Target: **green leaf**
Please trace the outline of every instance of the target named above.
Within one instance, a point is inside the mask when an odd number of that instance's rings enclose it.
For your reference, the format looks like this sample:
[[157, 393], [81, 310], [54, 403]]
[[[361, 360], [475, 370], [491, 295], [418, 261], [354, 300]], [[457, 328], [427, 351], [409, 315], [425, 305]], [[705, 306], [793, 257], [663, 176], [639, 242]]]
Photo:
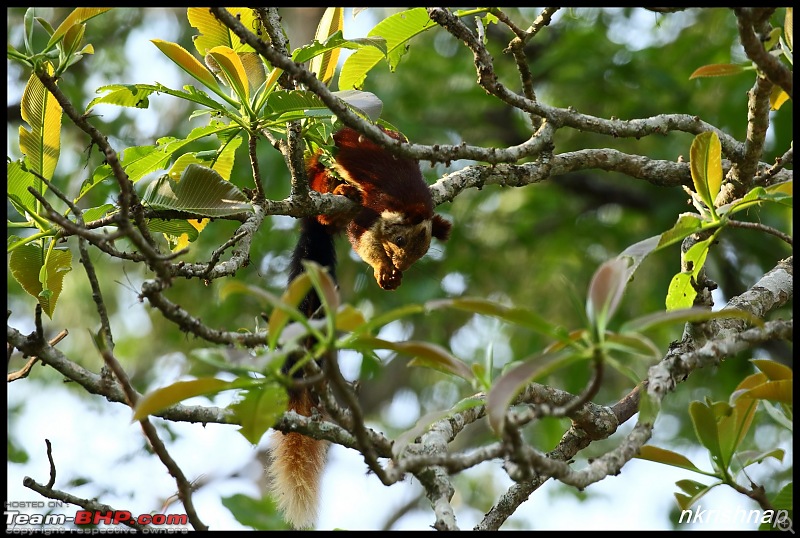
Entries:
[[27, 52], [31, 57], [34, 53], [33, 48], [33, 32], [34, 30], [33, 23], [35, 12], [35, 8], [31, 7], [25, 11], [23, 22], [23, 36], [24, 44]]
[[639, 459], [651, 461], [685, 469], [706, 475], [710, 475], [710, 473], [701, 470], [686, 457], [678, 453], [665, 449], [650, 445], [646, 445], [641, 448], [639, 453], [635, 457]]
[[686, 264], [691, 270], [679, 273], [674, 276], [669, 286], [666, 301], [666, 307], [668, 311], [682, 309], [687, 309], [692, 306], [697, 293], [693, 285], [693, 283], [704, 265], [710, 245], [716, 240], [716, 236], [714, 235], [707, 239], [696, 243], [690, 247], [683, 257]]
[[206, 126], [193, 129], [185, 139], [177, 139], [169, 137], [160, 138], [158, 147], [148, 146], [143, 146], [128, 148], [123, 152], [122, 163], [131, 181], [136, 182], [146, 175], [158, 169], [165, 168], [172, 156], [189, 144], [211, 135], [222, 137], [229, 133], [238, 131], [238, 127], [231, 127], [215, 121]]
[[276, 382], [272, 381], [261, 384], [255, 388], [243, 392], [243, 398], [229, 406], [241, 427], [238, 431], [253, 445], [257, 445], [266, 431], [271, 428], [288, 408], [288, 396], [285, 388]]
[[95, 207], [84, 210], [82, 215], [85, 223], [88, 223], [99, 219], [104, 217], [110, 212], [115, 209], [116, 205], [108, 203], [110, 204], [104, 204], [100, 206]]
[[76, 52], [82, 41], [85, 33], [86, 25], [84, 24], [74, 24], [67, 32], [64, 37], [63, 43], [64, 55], [70, 57]]
[[776, 406], [765, 400], [761, 400], [762, 405], [769, 416], [782, 427], [786, 428], [789, 432], [793, 432], [793, 422], [791, 418], [791, 413], [786, 411], [786, 406]]
[[717, 482], [711, 485], [706, 485], [689, 479], [676, 482], [676, 486], [689, 495], [685, 495], [677, 493], [674, 494], [681, 510], [687, 510], [703, 496], [715, 487], [721, 484], [721, 482]]
[[[754, 205], [758, 205], [762, 202], [772, 202], [790, 208], [793, 206], [793, 198], [791, 194], [791, 181], [784, 184], [774, 185], [767, 189], [760, 187], [756, 187], [752, 189], [743, 197], [729, 204], [724, 205], [718, 209], [718, 214], [734, 214], [750, 207]], [[788, 189], [788, 192], [782, 189]]]
[[714, 409], [717, 414], [717, 427], [723, 459], [723, 463], [726, 467], [730, 465], [736, 452], [750, 429], [757, 409], [757, 402], [748, 398], [738, 398], [733, 406], [725, 402], [716, 402]]
[[49, 49], [61, 40], [72, 27], [74, 25], [82, 23], [110, 10], [112, 8], [75, 8], [57, 28], [52, 35], [45, 49]]
[[669, 285], [665, 304], [667, 311], [685, 309], [691, 307], [697, 294], [692, 283], [693, 278], [691, 274], [682, 272], [674, 275]]
[[337, 285], [327, 269], [315, 262], [303, 260], [302, 264], [310, 280], [312, 285], [316, 291], [331, 329], [333, 328], [333, 321], [329, 314], [335, 312], [339, 309], [340, 300], [337, 289]]
[[719, 139], [716, 133], [712, 131], [706, 131], [696, 136], [691, 146], [690, 153], [691, 160], [690, 164], [692, 177], [696, 192], [714, 215], [714, 201], [721, 188], [722, 179], [721, 146]]
[[555, 338], [561, 338], [561, 333], [556, 325], [551, 324], [532, 310], [519, 307], [506, 306], [500, 303], [481, 298], [464, 297], [452, 299], [435, 300], [424, 304], [427, 311], [445, 308], [449, 308], [494, 317], [510, 323], [531, 329], [541, 334]]
[[286, 290], [279, 299], [281, 304], [286, 306], [280, 308], [276, 307], [270, 314], [267, 328], [268, 340], [269, 349], [275, 349], [277, 345], [278, 339], [283, 329], [290, 320], [297, 317], [294, 311], [300, 314], [297, 308], [304, 298], [312, 288], [311, 280], [308, 273], [304, 272], [299, 275], [290, 282]]
[[781, 35], [782, 29], [779, 27], [774, 27], [770, 32], [767, 37], [763, 42], [764, 50], [769, 51], [775, 47], [779, 42]]
[[670, 325], [678, 323], [699, 322], [715, 319], [743, 319], [754, 325], [763, 326], [764, 321], [748, 312], [728, 307], [718, 311], [712, 311], [704, 307], [691, 307], [680, 309], [654, 313], [629, 320], [620, 328], [620, 332], [641, 332], [664, 325]]
[[[41, 245], [30, 243], [21, 246], [12, 251], [9, 260], [9, 268], [15, 280], [22, 286], [25, 291], [37, 299], [43, 310], [51, 319], [58, 299], [62, 290], [63, 280], [67, 272], [71, 271], [71, 263], [72, 257], [69, 250], [52, 249], [45, 265], [45, 255]], [[43, 287], [40, 275], [44, 275], [45, 287]]]
[[[23, 120], [32, 127], [30, 131], [23, 126], [19, 126], [19, 144], [20, 150], [26, 157], [26, 162], [28, 169], [48, 179], [52, 178], [60, 153], [60, 139], [62, 108], [55, 98], [44, 86], [35, 73], [30, 78], [25, 88], [21, 102], [21, 115]], [[41, 182], [37, 181], [37, 191], [44, 192]], [[52, 65], [47, 64], [47, 72], [52, 75], [53, 71]]]
[[422, 366], [434, 369], [441, 372], [460, 377], [470, 382], [475, 378], [471, 369], [462, 361], [440, 346], [431, 343], [414, 341], [392, 342], [376, 338], [362, 337], [354, 341], [349, 345], [352, 349], [363, 350], [387, 349], [412, 356], [409, 366]]
[[134, 84], [127, 85], [111, 85], [98, 88], [97, 92], [108, 90], [108, 93], [100, 97], [94, 99], [87, 105], [87, 111], [99, 104], [106, 104], [143, 109], [149, 108], [149, 96], [157, 90], [154, 87]]
[[252, 206], [247, 201], [247, 197], [234, 185], [227, 181], [214, 170], [191, 163], [183, 172], [180, 181], [176, 182], [166, 175], [162, 176], [150, 185], [143, 197], [143, 201], [155, 209], [183, 211], [206, 217], [217, 217], [233, 215], [252, 210]]
[[311, 59], [316, 60], [322, 55], [329, 51], [341, 48], [351, 49], [355, 50], [367, 47], [374, 47], [385, 54], [387, 52], [385, 39], [378, 37], [372, 37], [345, 39], [340, 31], [333, 34], [322, 42], [317, 41], [299, 48], [292, 52], [292, 59], [298, 63], [302, 63]]
[[526, 360], [517, 366], [512, 368], [503, 374], [495, 381], [494, 385], [487, 394], [486, 407], [489, 424], [498, 435], [503, 432], [506, 412], [513, 401], [525, 386], [537, 378], [558, 367], [563, 366], [575, 358], [575, 354], [562, 351], [540, 354]]
[[[284, 122], [294, 119], [301, 119], [308, 116], [328, 116], [332, 114], [329, 108], [324, 104], [320, 98], [311, 92], [304, 90], [298, 90], [284, 91], [272, 91], [267, 100], [267, 106], [269, 111], [268, 120], [278, 125], [282, 131]], [[373, 120], [377, 119], [380, 115], [383, 103], [373, 94], [369, 92], [353, 91], [332, 92], [357, 112]]]
[[782, 510], [791, 510], [793, 507], [793, 483], [790, 482], [784, 486], [772, 500], [772, 504], [775, 509]]
[[[136, 146], [127, 148], [121, 153], [121, 163], [131, 182], [136, 182], [146, 175], [162, 167], [165, 162], [169, 159], [170, 155], [155, 146]], [[106, 178], [99, 176], [93, 179], [95, 184]], [[107, 170], [97, 169], [101, 173], [105, 171], [111, 176], [111, 171], [109, 167]]]
[[358, 339], [363, 335], [368, 334], [375, 329], [383, 326], [391, 322], [414, 314], [422, 313], [426, 310], [424, 306], [417, 304], [408, 304], [376, 316], [358, 327], [353, 332], [353, 339]]
[[428, 16], [426, 9], [422, 8], [414, 8], [391, 16], [378, 23], [373, 29], [368, 32], [368, 37], [383, 37], [386, 41], [386, 47], [389, 54], [384, 55], [380, 50], [373, 48], [363, 48], [350, 55], [345, 62], [339, 76], [339, 90], [361, 89], [368, 73], [377, 63], [386, 58], [392, 71], [396, 68], [407, 49], [407, 43], [411, 38], [424, 31], [437, 26]]
[[32, 194], [28, 191], [28, 186], [36, 188], [41, 183], [36, 176], [24, 169], [21, 162], [17, 161], [7, 162], [7, 195], [13, 206], [24, 218], [28, 218], [27, 213], [32, 214], [36, 213], [36, 200]]
[[671, 229], [664, 232], [659, 236], [659, 241], [657, 247], [659, 249], [681, 241], [687, 237], [701, 230], [703, 225], [703, 221], [699, 216], [692, 214], [685, 214], [680, 216], [677, 222]]
[[240, 136], [235, 136], [227, 142], [218, 150], [194, 153], [187, 153], [179, 157], [170, 168], [167, 173], [172, 179], [178, 181], [187, 167], [192, 163], [209, 168], [213, 170], [226, 180], [230, 180], [235, 158], [235, 152], [243, 140]]
[[714, 412], [711, 407], [700, 401], [692, 401], [689, 406], [689, 411], [695, 431], [696, 436], [702, 445], [709, 451], [711, 458], [716, 464], [716, 469], [723, 470], [727, 468], [720, 443], [717, 425], [717, 419]]
[[228, 381], [216, 378], [200, 378], [191, 380], [177, 382], [150, 392], [141, 397], [134, 408], [133, 421], [140, 420], [187, 399], [198, 396], [210, 396], [226, 390], [253, 385], [256, 380], [239, 378], [232, 381]]
[[690, 75], [689, 79], [704, 77], [714, 77], [736, 75], [746, 71], [745, 67], [741, 65], [731, 64], [709, 64], [701, 67], [697, 69]]
[[235, 494], [229, 497], [222, 497], [221, 502], [241, 524], [256, 530], [291, 530], [279, 511], [273, 496], [265, 493], [261, 498], [254, 498], [241, 494]]
[[786, 452], [782, 449], [773, 449], [764, 452], [750, 451], [739, 452], [737, 456], [744, 461], [742, 467], [743, 469], [753, 464], [761, 463], [768, 458], [773, 458], [781, 462], [782, 462]]
[[184, 234], [187, 234], [189, 242], [193, 242], [199, 237], [199, 231], [186, 220], [179, 220], [147, 219], [148, 228], [153, 232], [160, 233], [177, 238]]
[[[316, 74], [318, 79], [327, 85], [333, 77], [340, 53], [340, 46], [330, 48], [321, 54], [314, 57], [309, 66], [309, 70]], [[331, 36], [343, 30], [343, 8], [329, 7], [324, 13], [318, 25], [315, 36], [315, 41], [320, 43], [325, 41]], [[306, 60], [301, 60], [295, 59], [296, 62], [303, 62]]]

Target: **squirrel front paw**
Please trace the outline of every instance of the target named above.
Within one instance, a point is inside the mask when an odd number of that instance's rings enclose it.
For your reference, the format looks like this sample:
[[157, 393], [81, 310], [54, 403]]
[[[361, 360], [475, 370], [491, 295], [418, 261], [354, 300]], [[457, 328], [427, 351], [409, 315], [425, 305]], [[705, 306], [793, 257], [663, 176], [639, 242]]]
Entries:
[[375, 269], [375, 278], [380, 287], [385, 290], [395, 290], [400, 286], [402, 278], [402, 272], [392, 266], [384, 267], [379, 270]]

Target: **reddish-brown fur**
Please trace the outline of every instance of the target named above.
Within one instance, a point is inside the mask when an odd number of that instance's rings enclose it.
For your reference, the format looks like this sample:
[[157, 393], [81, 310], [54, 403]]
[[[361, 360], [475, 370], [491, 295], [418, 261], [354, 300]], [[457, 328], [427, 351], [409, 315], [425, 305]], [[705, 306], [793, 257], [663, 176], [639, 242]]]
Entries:
[[[330, 227], [332, 232], [346, 229], [350, 241], [355, 251], [374, 268], [377, 282], [385, 289], [394, 289], [400, 285], [403, 270], [413, 263], [427, 251], [430, 235], [444, 241], [449, 237], [450, 223], [434, 212], [434, 204], [427, 184], [420, 171], [418, 162], [410, 158], [395, 155], [350, 128], [343, 128], [333, 136], [336, 147], [334, 173], [325, 168], [315, 154], [307, 163], [311, 188], [317, 192], [340, 194], [350, 198], [362, 206], [354, 217], [346, 216], [347, 221], [327, 216], [317, 216], [320, 223]], [[403, 219], [396, 224], [411, 227], [431, 221], [429, 236], [415, 248], [414, 238], [405, 238], [410, 244], [408, 248], [395, 249], [396, 260], [386, 252], [388, 238], [381, 233], [380, 221], [387, 213], [399, 215]], [[398, 140], [406, 140], [400, 133], [384, 129], [385, 133]]]
[[[434, 213], [432, 197], [415, 160], [396, 156], [347, 127], [333, 135], [336, 146], [334, 173], [325, 168], [315, 153], [306, 164], [311, 190], [347, 196], [361, 206], [354, 215], [332, 216], [321, 215], [304, 221], [302, 234], [292, 258], [290, 280], [303, 272], [301, 259], [312, 259], [326, 266], [334, 274], [335, 262], [332, 235], [346, 229], [354, 251], [374, 269], [376, 281], [385, 290], [395, 289], [401, 284], [402, 272], [427, 252], [431, 237], [447, 240], [451, 223]], [[275, 432], [272, 436], [272, 463], [270, 467], [273, 492], [287, 520], [296, 528], [312, 527], [316, 517], [320, 479], [324, 467], [327, 443], [296, 433]], [[316, 406], [308, 389], [290, 390], [290, 409], [309, 417]], [[313, 316], [320, 301], [312, 292], [301, 305], [304, 315]], [[395, 139], [405, 140], [398, 132], [384, 131]]]

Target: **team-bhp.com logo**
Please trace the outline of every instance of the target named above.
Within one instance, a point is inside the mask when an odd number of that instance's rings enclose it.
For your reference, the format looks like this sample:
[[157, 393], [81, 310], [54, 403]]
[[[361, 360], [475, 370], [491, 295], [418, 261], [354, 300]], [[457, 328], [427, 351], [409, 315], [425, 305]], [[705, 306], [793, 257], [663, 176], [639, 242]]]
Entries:
[[43, 529], [51, 529], [55, 527], [65, 527], [68, 523], [77, 526], [91, 525], [100, 528], [106, 525], [111, 525], [133, 527], [143, 530], [155, 530], [164, 531], [168, 529], [179, 531], [185, 529], [188, 522], [188, 516], [184, 514], [145, 514], [135, 515], [128, 511], [123, 510], [115, 511], [101, 511], [79, 510], [72, 516], [54, 513], [25, 513], [12, 509], [7, 506], [4, 512], [6, 520], [7, 532], [13, 532], [17, 529], [36, 527]]

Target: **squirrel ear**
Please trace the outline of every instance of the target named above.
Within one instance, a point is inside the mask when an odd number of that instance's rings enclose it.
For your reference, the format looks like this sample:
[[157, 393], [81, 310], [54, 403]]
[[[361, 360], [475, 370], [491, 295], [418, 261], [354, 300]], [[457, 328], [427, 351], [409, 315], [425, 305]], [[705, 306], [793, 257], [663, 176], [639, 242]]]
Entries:
[[451, 223], [439, 215], [435, 214], [432, 219], [432, 236], [443, 241], [447, 240], [449, 237], [451, 229]]

